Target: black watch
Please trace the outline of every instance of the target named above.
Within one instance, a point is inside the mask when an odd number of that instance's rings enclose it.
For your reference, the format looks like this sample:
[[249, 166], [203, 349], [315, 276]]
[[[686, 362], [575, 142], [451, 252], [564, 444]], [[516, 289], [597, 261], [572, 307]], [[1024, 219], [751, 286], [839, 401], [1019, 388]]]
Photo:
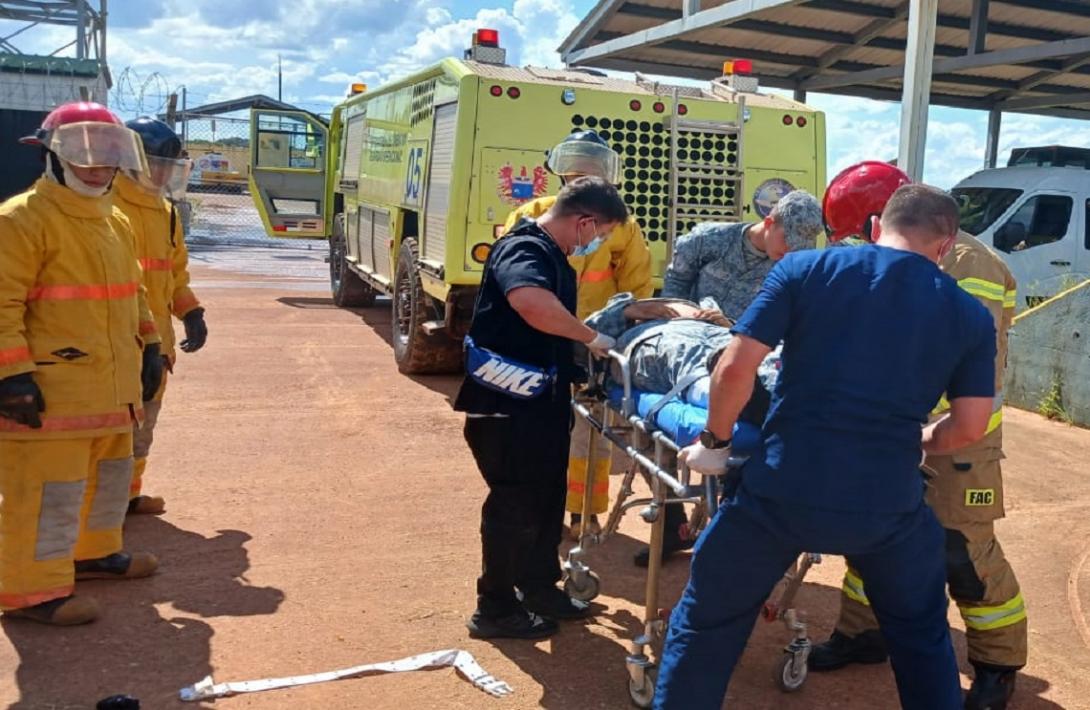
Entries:
[[712, 449], [721, 449], [729, 447], [733, 438], [720, 439], [712, 432], [706, 428], [700, 433], [699, 441], [705, 448]]

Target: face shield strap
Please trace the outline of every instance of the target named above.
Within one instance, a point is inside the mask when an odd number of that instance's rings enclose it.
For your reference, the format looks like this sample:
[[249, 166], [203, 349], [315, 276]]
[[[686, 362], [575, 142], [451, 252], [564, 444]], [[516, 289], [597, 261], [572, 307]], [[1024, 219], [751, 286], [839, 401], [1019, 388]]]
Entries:
[[47, 170], [58, 184], [62, 186], [66, 186], [63, 167], [57, 155], [51, 151], [44, 149], [47, 162]]

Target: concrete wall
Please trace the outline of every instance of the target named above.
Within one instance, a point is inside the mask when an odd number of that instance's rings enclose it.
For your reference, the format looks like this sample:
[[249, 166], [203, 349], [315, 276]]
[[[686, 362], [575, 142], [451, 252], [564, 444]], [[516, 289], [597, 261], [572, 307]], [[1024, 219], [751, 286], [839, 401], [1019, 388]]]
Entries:
[[1006, 390], [1006, 403], [1025, 409], [1036, 411], [1052, 390], [1055, 383], [1059, 385], [1062, 407], [1072, 422], [1084, 426], [1090, 426], [1090, 280], [1020, 315], [1010, 333]]

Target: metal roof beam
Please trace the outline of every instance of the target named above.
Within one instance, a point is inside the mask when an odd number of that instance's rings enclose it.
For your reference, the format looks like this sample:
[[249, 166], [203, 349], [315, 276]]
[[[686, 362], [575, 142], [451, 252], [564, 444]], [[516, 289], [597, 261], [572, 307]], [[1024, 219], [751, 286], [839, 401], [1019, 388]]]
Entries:
[[577, 26], [562, 43], [557, 51], [564, 57], [574, 47], [578, 46], [594, 36], [619, 9], [622, 4], [621, 0], [600, 0], [581, 23]]
[[[1009, 49], [935, 60], [933, 70], [937, 73], [948, 73], [1011, 64], [1023, 64], [1040, 60], [1067, 57], [1090, 53], [1090, 37], [1078, 38]], [[809, 90], [820, 90], [841, 86], [879, 82], [897, 78], [903, 74], [904, 69], [902, 65], [894, 65], [851, 74], [834, 76], [814, 77], [802, 83], [802, 88]]]
[[833, 65], [840, 60], [862, 45], [866, 45], [875, 40], [884, 32], [908, 17], [909, 1], [905, 0], [896, 10], [893, 16], [874, 20], [852, 36], [851, 41], [842, 46], [828, 50], [819, 57], [817, 65], [817, 71], [804, 70], [796, 73], [793, 78], [797, 81], [802, 81]]
[[732, 23], [771, 9], [799, 4], [804, 0], [732, 0], [725, 4], [709, 9], [604, 43], [577, 50], [570, 51], [563, 56], [565, 62], [572, 64], [585, 63], [628, 50], [662, 43], [689, 33]]
[[[676, 39], [666, 41], [656, 44], [653, 48], [671, 50], [709, 56], [713, 58], [736, 56], [743, 56], [749, 59], [791, 66], [813, 66], [816, 60], [812, 57], [804, 55], [787, 54], [765, 50], [741, 49], [723, 45]], [[626, 36], [618, 33], [606, 32], [600, 32], [597, 37], [604, 38], [607, 43]], [[595, 66], [600, 65], [600, 60], [596, 60]]]
[[1090, 92], [1069, 93], [1071, 94], [1053, 94], [1045, 96], [1010, 99], [996, 104], [996, 107], [1002, 110], [1017, 110], [1028, 111], [1036, 109], [1090, 104]]
[[1090, 65], [1090, 54], [1075, 57], [1063, 63], [1059, 69], [1041, 71], [1018, 81], [1015, 89], [997, 92], [988, 98], [994, 101], [999, 102], [1029, 91], [1042, 85], [1047, 81], [1065, 73], [1071, 73]]

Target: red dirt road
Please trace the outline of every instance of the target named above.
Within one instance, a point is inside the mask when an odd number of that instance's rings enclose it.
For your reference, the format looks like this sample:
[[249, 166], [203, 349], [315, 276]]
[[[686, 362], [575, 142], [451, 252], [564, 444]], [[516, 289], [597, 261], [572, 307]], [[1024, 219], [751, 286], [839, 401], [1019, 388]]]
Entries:
[[[212, 672], [218, 682], [310, 673], [449, 648], [466, 649], [489, 672], [513, 685], [516, 694], [504, 701], [488, 697], [448, 670], [378, 676], [219, 700], [217, 708], [628, 708], [624, 644], [639, 627], [643, 580], [628, 561], [649, 530], [635, 515], [625, 520], [619, 536], [591, 553], [591, 563], [603, 577], [603, 613], [590, 623], [569, 625], [555, 638], [540, 642], [483, 643], [468, 639], [462, 622], [473, 607], [473, 581], [479, 565], [478, 512], [484, 489], [461, 435], [462, 419], [448, 406], [456, 378], [409, 378], [397, 374], [390, 349], [388, 305], [354, 313], [332, 307], [325, 290], [318, 253], [255, 259], [227, 253], [195, 256], [196, 286], [208, 309], [209, 345], [197, 355], [182, 355], [167, 398], [145, 485], [148, 492], [165, 495], [169, 510], [163, 517], [130, 520], [125, 532], [128, 548], [153, 550], [163, 558], [161, 573], [151, 579], [124, 583], [88, 582], [79, 589], [103, 602], [106, 617], [86, 628], [52, 629], [12, 620], [0, 621], [0, 700], [17, 709], [87, 708], [111, 693], [130, 693], [151, 709], [182, 707], [176, 691]], [[1006, 478], [1010, 516], [999, 524], [1000, 537], [1021, 579], [1030, 614], [1030, 664], [1020, 679], [1014, 709], [1090, 708], [1090, 433], [1008, 409]], [[734, 708], [895, 708], [896, 698], [888, 666], [868, 667], [810, 678], [801, 692], [784, 696], [772, 684], [771, 671], [788, 636], [782, 626], [760, 623], [729, 691]], [[825, 639], [834, 620], [842, 562], [828, 558], [810, 577], [799, 598], [817, 640]], [[665, 600], [676, 597], [687, 570], [684, 557], [666, 567]], [[964, 659], [963, 625], [954, 609], [950, 616], [960, 657]]]

